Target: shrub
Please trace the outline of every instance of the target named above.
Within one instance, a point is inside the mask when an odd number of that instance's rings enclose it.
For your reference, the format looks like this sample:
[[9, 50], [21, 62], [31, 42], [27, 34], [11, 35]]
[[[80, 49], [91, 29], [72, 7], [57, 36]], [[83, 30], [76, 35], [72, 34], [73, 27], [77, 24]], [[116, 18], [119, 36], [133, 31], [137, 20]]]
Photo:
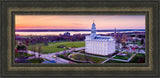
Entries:
[[72, 60], [67, 57], [64, 57], [64, 55], [58, 55], [58, 57], [60, 57], [64, 59], [66, 59], [70, 61], [78, 63], [83, 63], [81, 62]]
[[17, 50], [26, 50], [26, 46], [22, 45], [18, 45], [17, 48]]
[[131, 59], [130, 63], [145, 63], [145, 55], [143, 54], [138, 53], [140, 54], [136, 54], [136, 56]]
[[61, 46], [57, 46], [57, 48], [62, 48], [67, 47], [63, 45], [59, 45]]
[[122, 52], [127, 54], [129, 53], [127, 52]]

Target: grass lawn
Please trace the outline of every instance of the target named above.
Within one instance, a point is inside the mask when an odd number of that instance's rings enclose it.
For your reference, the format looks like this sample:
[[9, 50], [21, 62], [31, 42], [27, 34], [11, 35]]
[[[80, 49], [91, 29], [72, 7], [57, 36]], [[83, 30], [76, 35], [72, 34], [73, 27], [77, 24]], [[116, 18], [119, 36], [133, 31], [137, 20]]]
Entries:
[[127, 60], [133, 55], [131, 54], [126, 55], [128, 56], [121, 56], [117, 55], [113, 58], [115, 59], [118, 59]]
[[[26, 61], [28, 61], [32, 63], [39, 63], [39, 59], [37, 58], [35, 59], [30, 59]], [[40, 63], [42, 63], [44, 61], [41, 57], [40, 59]]]
[[85, 46], [85, 42], [84, 41], [82, 42], [52, 42], [47, 45], [49, 46], [45, 46], [44, 43], [38, 44], [27, 46], [28, 49], [32, 51], [34, 46], [35, 48], [36, 46], [36, 52], [38, 50], [38, 46], [41, 45], [42, 45], [42, 49], [41, 50], [43, 54], [53, 53], [56, 52], [62, 51], [65, 49], [63, 48], [57, 48], [57, 46], [63, 45], [67, 47], [77, 47], [75, 48], [84, 47]]
[[126, 62], [118, 61], [114, 60], [110, 60], [104, 63], [128, 63]]
[[80, 53], [85, 54], [96, 56], [104, 57], [109, 58], [109, 56], [105, 55], [106, 56], [94, 54], [88, 53], [84, 52], [86, 53], [82, 52]]
[[[131, 60], [132, 61], [127, 62], [130, 63], [145, 63], [145, 54], [143, 54], [139, 53], [135, 55]], [[114, 60], [110, 60], [104, 63], [128, 63], [126, 62], [118, 61]], [[123, 57], [122, 57], [120, 58], [125, 58]]]
[[68, 60], [74, 62], [79, 63], [83, 63], [81, 62], [72, 60], [69, 58], [68, 57], [69, 54], [72, 54], [70, 53], [66, 53], [67, 56], [66, 56], [63, 54], [58, 55], [58, 57]]
[[83, 61], [87, 61], [87, 58], [89, 62], [90, 61], [94, 63], [100, 63], [106, 60], [106, 59], [103, 58], [93, 57], [80, 54], [75, 54], [71, 55], [71, 59], [72, 58], [76, 60]]
[[[26, 56], [27, 56], [29, 57], [34, 55], [28, 54], [22, 53], [24, 54], [20, 54], [25, 57]], [[20, 56], [19, 52], [18, 54], [15, 54], [15, 58], [16, 58]]]

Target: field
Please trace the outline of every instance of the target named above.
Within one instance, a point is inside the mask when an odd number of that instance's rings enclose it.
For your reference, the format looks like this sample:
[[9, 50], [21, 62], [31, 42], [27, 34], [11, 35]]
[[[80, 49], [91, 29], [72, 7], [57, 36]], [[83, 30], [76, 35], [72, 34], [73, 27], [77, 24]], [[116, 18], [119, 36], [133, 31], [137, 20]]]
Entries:
[[117, 55], [113, 58], [115, 59], [118, 59], [127, 60], [133, 55], [131, 54], [126, 55], [128, 56], [121, 56]]
[[37, 59], [31, 59], [27, 60], [28, 62], [33, 63], [42, 63], [44, 61], [41, 57], [39, 61], [38, 57]]
[[[23, 57], [29, 57], [34, 55], [28, 54], [23, 54], [25, 53], [21, 54]], [[17, 54], [15, 54], [15, 56], [16, 58], [21, 56], [20, 55], [19, 53]]]
[[70, 58], [76, 59], [74, 60], [85, 61], [89, 61], [95, 63], [100, 63], [106, 60], [107, 59], [95, 57], [79, 54], [74, 54], [70, 56], [72, 57]]
[[41, 50], [43, 54], [45, 54], [57, 52], [62, 51], [67, 49], [65, 48], [57, 48], [57, 46], [59, 46], [63, 45], [67, 47], [76, 47], [74, 48], [84, 47], [85, 46], [85, 42], [52, 42], [47, 45], [49, 46], [44, 45], [44, 43], [43, 43], [32, 45], [27, 46], [28, 50], [29, 50], [33, 51], [34, 46], [36, 49], [35, 51], [38, 52], [38, 46], [41, 45], [42, 45], [42, 46]]

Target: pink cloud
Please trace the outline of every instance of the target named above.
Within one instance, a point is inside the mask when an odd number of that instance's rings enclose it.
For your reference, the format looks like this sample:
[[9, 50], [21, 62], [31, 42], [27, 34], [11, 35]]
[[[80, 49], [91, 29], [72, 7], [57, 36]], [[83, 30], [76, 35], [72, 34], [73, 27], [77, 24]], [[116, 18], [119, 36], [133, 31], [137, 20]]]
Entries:
[[90, 29], [93, 21], [94, 19], [97, 29], [113, 29], [115, 27], [121, 29], [128, 29], [145, 28], [145, 15], [16, 15], [15, 21], [16, 29], [31, 29], [29, 28], [38, 29]]

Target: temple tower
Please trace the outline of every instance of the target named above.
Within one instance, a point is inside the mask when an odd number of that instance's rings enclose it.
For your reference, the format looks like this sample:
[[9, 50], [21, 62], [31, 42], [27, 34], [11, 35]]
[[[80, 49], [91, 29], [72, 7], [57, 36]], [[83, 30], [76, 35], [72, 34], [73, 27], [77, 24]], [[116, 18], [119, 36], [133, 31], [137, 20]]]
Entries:
[[96, 26], [94, 22], [94, 20], [92, 25], [91, 32], [91, 37], [93, 40], [96, 36]]

